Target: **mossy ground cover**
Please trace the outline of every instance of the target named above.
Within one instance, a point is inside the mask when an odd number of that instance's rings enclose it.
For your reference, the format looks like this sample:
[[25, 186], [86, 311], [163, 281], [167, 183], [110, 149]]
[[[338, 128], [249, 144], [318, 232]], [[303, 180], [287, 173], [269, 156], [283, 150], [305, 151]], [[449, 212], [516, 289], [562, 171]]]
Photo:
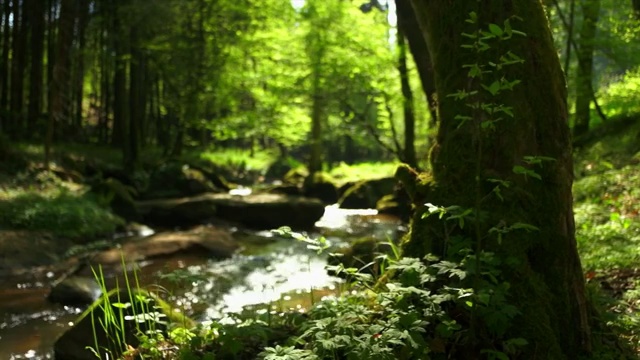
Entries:
[[614, 331], [619, 332], [640, 355], [640, 246], [640, 121], [635, 118], [616, 119], [596, 130], [601, 135], [586, 142], [576, 151], [574, 192], [574, 207], [576, 226], [576, 235], [579, 251], [593, 298], [601, 307], [601, 314]]

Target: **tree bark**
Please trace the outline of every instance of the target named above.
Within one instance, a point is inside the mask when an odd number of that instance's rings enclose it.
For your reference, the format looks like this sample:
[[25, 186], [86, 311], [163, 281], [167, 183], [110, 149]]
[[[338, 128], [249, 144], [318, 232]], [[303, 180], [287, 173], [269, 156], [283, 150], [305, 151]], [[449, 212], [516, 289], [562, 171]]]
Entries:
[[9, 21], [12, 12], [11, 1], [5, 0], [3, 8], [3, 32], [2, 55], [0, 59], [0, 109], [3, 109], [3, 112], [0, 112], [0, 132], [6, 132], [8, 123], [8, 113], [3, 113], [8, 108], [9, 94], [9, 56], [11, 49], [11, 36]]
[[131, 153], [127, 167], [132, 172], [137, 166], [139, 155], [141, 129], [143, 121], [145, 104], [144, 103], [144, 98], [142, 93], [143, 89], [144, 61], [139, 45], [139, 39], [138, 30], [135, 25], [130, 28], [131, 50], [130, 74], [129, 78], [130, 82], [130, 116], [129, 139], [128, 138]]
[[[570, 135], [564, 78], [543, 8], [539, 1], [521, 0], [451, 1], [447, 0], [411, 1], [429, 47], [434, 67], [439, 119], [437, 142], [431, 154], [432, 176], [418, 177], [415, 183], [398, 171], [418, 207], [412, 221], [411, 237], [403, 243], [404, 253], [417, 257], [431, 252], [441, 257], [446, 254], [447, 240], [458, 236], [470, 239], [475, 250], [493, 252], [501, 259], [515, 259], [514, 263], [502, 262], [502, 276], [510, 284], [509, 299], [521, 311], [507, 331], [510, 337], [521, 337], [529, 341], [520, 358], [529, 359], [574, 359], [580, 354], [590, 350], [590, 333], [583, 275], [576, 247], [571, 188], [573, 175]], [[486, 32], [490, 23], [501, 25], [509, 18], [514, 29], [524, 32], [526, 36], [515, 35], [511, 39], [492, 43], [489, 50], [481, 53], [460, 47], [471, 41], [461, 33], [472, 33], [478, 29], [465, 22], [473, 10], [477, 13], [480, 25]], [[481, 84], [489, 84], [502, 78], [522, 81], [510, 91], [502, 91], [495, 97], [480, 86], [476, 78], [470, 78], [465, 65], [498, 61], [509, 50], [525, 62], [481, 75]], [[463, 104], [450, 95], [461, 91], [479, 91], [466, 101], [484, 103], [496, 102], [511, 107], [514, 117], [503, 116], [493, 130], [482, 130], [481, 125], [488, 115]], [[455, 205], [474, 211], [466, 226], [444, 229], [443, 222], [435, 217], [421, 218], [427, 211], [426, 202], [445, 207]], [[538, 231], [511, 231], [498, 238], [490, 233], [490, 228], [524, 222], [537, 227]], [[540, 166], [530, 165], [524, 161], [528, 155], [554, 158]], [[502, 189], [501, 197], [494, 195], [495, 183], [491, 179], [510, 182], [511, 186]], [[534, 171], [541, 180], [514, 171], [514, 165]], [[460, 115], [469, 116], [471, 120], [461, 124]]]
[[29, 101], [27, 121], [27, 137], [33, 137], [42, 111], [43, 90], [44, 56], [45, 18], [45, 1], [38, 0], [31, 3], [31, 20], [32, 24], [31, 31], [31, 55], [29, 91]]
[[424, 37], [415, 14], [412, 9], [410, 0], [396, 0], [397, 25], [398, 33], [403, 33], [405, 36], [409, 45], [410, 51], [413, 55], [421, 82], [423, 90], [427, 100], [428, 108], [430, 112], [432, 125], [437, 122], [437, 102], [433, 68], [429, 51]]
[[71, 132], [72, 138], [78, 139], [82, 133], [82, 127], [84, 91], [85, 65], [85, 60], [86, 56], [85, 52], [86, 36], [86, 31], [89, 21], [90, 1], [84, 0], [79, 2], [79, 7], [77, 16], [78, 20], [77, 33], [77, 50], [75, 55], [76, 63], [74, 74], [74, 96], [73, 96], [75, 103], [74, 107], [73, 120], [71, 126]]
[[27, 36], [29, 27], [28, 20], [28, 12], [25, 5], [18, 0], [14, 0], [13, 5], [14, 10], [13, 15], [13, 28], [11, 72], [11, 79], [9, 108], [11, 113], [8, 131], [12, 138], [17, 139], [23, 134], [23, 125], [24, 85], [25, 60], [26, 56]]
[[407, 64], [407, 54], [405, 36], [400, 27], [398, 27], [397, 41], [399, 54], [398, 59], [398, 67], [401, 83], [401, 89], [403, 96], [404, 140], [404, 146], [402, 150], [401, 160], [413, 168], [417, 168], [417, 161], [415, 147], [415, 124], [414, 103], [413, 94], [409, 80], [409, 76]]
[[600, 9], [600, 0], [582, 0], [581, 6], [583, 14], [583, 21], [580, 33], [579, 44], [579, 49], [577, 56], [579, 65], [577, 70], [576, 79], [576, 95], [575, 122], [573, 130], [574, 138], [584, 134], [589, 130], [590, 114], [590, 106], [592, 98], [591, 94], [593, 67], [594, 41], [595, 39]]
[[53, 69], [50, 97], [50, 104], [51, 108], [49, 115], [45, 143], [45, 163], [48, 164], [50, 159], [50, 152], [54, 137], [57, 125], [60, 125], [69, 115], [69, 82], [71, 65], [70, 58], [70, 52], [73, 41], [73, 32], [75, 21], [75, 7], [77, 4], [76, 0], [62, 0], [61, 5], [56, 46], [56, 60]]

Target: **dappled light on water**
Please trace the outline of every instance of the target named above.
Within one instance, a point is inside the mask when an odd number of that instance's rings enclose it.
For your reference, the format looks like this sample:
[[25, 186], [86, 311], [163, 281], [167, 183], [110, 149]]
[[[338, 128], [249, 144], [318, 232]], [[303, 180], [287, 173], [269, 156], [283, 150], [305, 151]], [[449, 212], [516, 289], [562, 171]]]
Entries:
[[[328, 275], [325, 269], [327, 253], [319, 254], [307, 248], [307, 243], [279, 236], [270, 230], [256, 231], [234, 228], [230, 228], [236, 241], [241, 244], [242, 250], [232, 258], [221, 261], [207, 258], [197, 254], [178, 254], [160, 259], [151, 259], [126, 268], [136, 268], [142, 286], [149, 287], [189, 316], [198, 321], [231, 321], [230, 313], [279, 314], [289, 311], [304, 312], [321, 299], [333, 296], [343, 288], [342, 280]], [[71, 326], [81, 309], [66, 308], [46, 302], [47, 285], [57, 274], [43, 273], [41, 280], [16, 279], [13, 284], [1, 284], [0, 289], [0, 359], [53, 359], [51, 348], [56, 338]], [[375, 237], [382, 240], [395, 239], [404, 231], [400, 222], [395, 218], [378, 214], [374, 209], [354, 210], [340, 209], [335, 205], [327, 207], [324, 216], [316, 223], [317, 231], [308, 235], [312, 238], [325, 236], [332, 247], [340, 247], [364, 236]], [[108, 286], [114, 286], [117, 280], [123, 285], [122, 274], [115, 268], [106, 274]], [[142, 227], [143, 232], [153, 233], [152, 229]]]
[[370, 216], [377, 215], [378, 211], [374, 209], [345, 209], [339, 208], [339, 204], [336, 204], [325, 207], [325, 212], [323, 216], [316, 224], [316, 227], [333, 229], [346, 227], [350, 225], [350, 221], [353, 217], [362, 216]]

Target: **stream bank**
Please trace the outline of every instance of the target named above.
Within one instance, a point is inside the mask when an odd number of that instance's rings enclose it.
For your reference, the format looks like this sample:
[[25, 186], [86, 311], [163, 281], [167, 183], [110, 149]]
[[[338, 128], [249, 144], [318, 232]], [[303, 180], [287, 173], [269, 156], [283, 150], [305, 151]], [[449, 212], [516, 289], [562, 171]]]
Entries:
[[[231, 258], [222, 261], [209, 259], [198, 254], [182, 254], [139, 263], [138, 275], [142, 284], [148, 285], [155, 284], [170, 290], [168, 300], [185, 311], [192, 318], [202, 321], [213, 318], [219, 319], [229, 313], [266, 304], [274, 311], [301, 311], [323, 296], [331, 295], [339, 288], [340, 280], [330, 276], [325, 272], [326, 258], [308, 250], [304, 244], [290, 239], [278, 238], [269, 231], [258, 231], [230, 226], [229, 231], [242, 249]], [[0, 359], [52, 359], [52, 345], [56, 338], [70, 326], [82, 309], [73, 307], [51, 304], [46, 301], [49, 286], [58, 274], [54, 271], [41, 270], [1, 279], [0, 284]], [[396, 239], [404, 230], [399, 220], [393, 217], [377, 215], [376, 210], [350, 210], [340, 209], [336, 206], [328, 206], [323, 217], [317, 223], [312, 236], [324, 236], [336, 246], [343, 246], [354, 240], [370, 235], [381, 240]], [[178, 284], [165, 275], [175, 271], [193, 275], [201, 280]], [[121, 274], [116, 268], [107, 277], [107, 282], [114, 285]]]

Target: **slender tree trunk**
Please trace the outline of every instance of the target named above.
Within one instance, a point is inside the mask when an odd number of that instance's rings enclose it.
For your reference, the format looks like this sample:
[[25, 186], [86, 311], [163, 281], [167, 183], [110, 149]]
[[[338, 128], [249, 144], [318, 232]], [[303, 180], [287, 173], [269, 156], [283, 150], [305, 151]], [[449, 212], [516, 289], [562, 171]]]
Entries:
[[44, 59], [45, 15], [45, 7], [46, 3], [43, 1], [32, 1], [30, 12], [32, 12], [31, 19], [32, 24], [31, 33], [31, 55], [29, 101], [27, 125], [27, 137], [33, 137], [36, 133], [36, 129], [42, 112]]
[[[109, 128], [109, 119], [112, 107], [112, 99], [111, 94], [112, 86], [110, 80], [113, 76], [111, 71], [113, 62], [109, 51], [104, 51], [100, 53], [100, 106], [98, 130], [100, 142], [103, 144], [108, 144], [110, 139]], [[103, 14], [102, 27], [100, 34], [99, 42], [102, 48], [107, 49], [112, 49], [110, 38], [113, 36], [109, 33], [111, 30], [111, 12], [109, 6], [103, 2], [99, 2], [99, 11]]]
[[573, 35], [575, 19], [575, 0], [570, 0], [570, 9], [568, 23], [567, 34], [567, 38], [565, 56], [565, 63], [564, 68], [565, 76], [568, 81], [569, 78], [570, 67], [571, 61], [571, 52], [573, 39]]
[[59, 7], [59, 0], [50, 0], [47, 17], [48, 24], [47, 29], [47, 89], [46, 104], [47, 114], [51, 114], [52, 110], [52, 105], [50, 101], [53, 97], [51, 93], [53, 90], [53, 80], [54, 66], [56, 59], [56, 44], [57, 30], [58, 30], [56, 14]]
[[2, 55], [0, 59], [0, 132], [5, 132], [6, 134], [8, 123], [8, 114], [7, 112], [9, 100], [9, 55], [11, 51], [11, 33], [9, 24], [12, 12], [11, 1], [5, 0], [3, 8], [3, 32]]
[[85, 66], [85, 60], [86, 56], [85, 52], [86, 36], [86, 31], [89, 21], [89, 10], [90, 0], [82, 0], [79, 5], [77, 33], [77, 40], [78, 44], [75, 58], [76, 60], [74, 89], [75, 111], [73, 115], [73, 121], [71, 129], [72, 137], [78, 139], [82, 132], [83, 122], [82, 124], [83, 112], [84, 88]]
[[417, 161], [415, 147], [415, 119], [413, 98], [413, 94], [409, 80], [409, 76], [407, 64], [407, 54], [405, 37], [399, 26], [398, 29], [397, 40], [399, 53], [398, 62], [398, 69], [400, 76], [403, 99], [404, 131], [404, 136], [403, 161], [412, 167], [417, 168]]
[[[436, 144], [432, 152], [432, 177], [411, 181], [407, 170], [398, 173], [405, 183], [418, 207], [412, 220], [411, 236], [404, 244], [404, 253], [418, 257], [430, 252], [443, 257], [446, 253], [447, 239], [469, 238], [476, 252], [491, 251], [502, 261], [502, 276], [510, 284], [508, 298], [520, 311], [507, 331], [510, 338], [523, 337], [529, 342], [518, 358], [525, 359], [573, 359], [590, 350], [590, 333], [583, 275], [576, 247], [571, 188], [573, 175], [571, 146], [564, 78], [545, 14], [540, 1], [519, 0], [457, 1], [443, 0], [411, 0], [429, 47], [434, 67], [440, 121]], [[465, 22], [473, 10], [478, 16], [478, 23], [486, 32], [490, 23], [500, 26], [509, 18], [514, 29], [524, 32], [526, 36], [514, 35], [510, 40], [490, 42], [490, 50], [480, 53], [461, 47], [473, 40], [460, 35], [478, 30]], [[467, 98], [468, 104], [488, 104], [496, 102], [510, 107], [514, 117], [503, 114], [493, 130], [481, 130], [490, 116], [479, 108], [475, 110], [450, 95], [461, 91], [478, 91], [477, 95]], [[428, 211], [425, 202], [445, 207], [455, 205], [475, 213], [463, 228], [433, 217], [421, 218]], [[523, 59], [523, 63], [484, 73], [478, 78], [470, 78], [467, 64], [497, 62], [508, 50]], [[509, 81], [517, 80], [521, 83], [494, 96], [479, 85], [499, 81], [503, 77]], [[517, 223], [523, 223], [538, 227], [538, 231], [511, 230], [499, 238], [490, 229], [502, 229]], [[554, 158], [540, 166], [525, 162], [530, 155]], [[496, 184], [493, 179], [509, 182], [509, 188], [502, 187], [501, 198], [495, 195]], [[525, 175], [515, 169], [534, 171], [541, 179]], [[468, 116], [471, 120], [461, 123], [460, 116]]]
[[640, 0], [631, 0], [632, 4], [632, 8], [636, 19], [640, 20]]
[[435, 124], [437, 120], [437, 102], [435, 85], [433, 67], [429, 50], [415, 14], [412, 9], [410, 0], [396, 0], [396, 8], [398, 33], [403, 33], [409, 45], [410, 50], [413, 55], [421, 82], [423, 90], [427, 100], [428, 107], [431, 117], [431, 123]]
[[28, 17], [28, 12], [24, 3], [19, 0], [14, 0], [13, 29], [13, 47], [12, 51], [11, 72], [10, 100], [9, 107], [11, 114], [9, 128], [9, 132], [13, 139], [19, 139], [23, 133], [23, 127], [24, 79], [27, 38], [29, 28]]
[[50, 152], [54, 139], [54, 135], [56, 131], [56, 127], [64, 122], [69, 114], [69, 80], [71, 72], [70, 52], [73, 41], [73, 32], [75, 20], [75, 12], [76, 0], [61, 0], [61, 4], [56, 51], [56, 60], [53, 71], [53, 77], [51, 87], [50, 98], [51, 110], [49, 115], [45, 143], [45, 163], [48, 165], [50, 158]]
[[584, 134], [589, 130], [590, 114], [590, 106], [592, 98], [591, 89], [592, 85], [593, 65], [594, 44], [597, 28], [597, 22], [599, 17], [600, 7], [600, 0], [582, 0], [581, 6], [583, 14], [583, 21], [580, 33], [579, 45], [579, 50], [577, 55], [579, 64], [576, 76], [576, 97], [575, 122], [573, 132], [574, 138]]
[[310, 156], [308, 168], [310, 176], [317, 172], [322, 171], [323, 153], [322, 130], [322, 125], [325, 120], [324, 97], [322, 90], [321, 81], [322, 81], [320, 71], [316, 68], [313, 72], [312, 99], [311, 125], [310, 142]]
[[125, 30], [125, 26], [121, 22], [119, 14], [119, 7], [124, 3], [121, 1], [113, 2], [112, 25], [112, 30], [115, 53], [115, 66], [113, 84], [113, 100], [114, 98], [113, 112], [114, 118], [112, 144], [117, 146], [122, 149], [124, 164], [128, 164], [131, 152], [128, 139], [129, 135], [129, 120], [130, 116], [128, 104], [129, 102], [129, 94], [127, 86], [127, 75], [128, 63], [127, 58], [129, 54], [129, 32]]
[[143, 115], [144, 105], [142, 102], [142, 87], [144, 67], [142, 55], [139, 46], [138, 30], [135, 25], [130, 28], [131, 50], [130, 73], [129, 79], [130, 81], [130, 95], [129, 104], [130, 110], [129, 135], [130, 157], [126, 167], [132, 172], [137, 166], [139, 155], [141, 124]]

